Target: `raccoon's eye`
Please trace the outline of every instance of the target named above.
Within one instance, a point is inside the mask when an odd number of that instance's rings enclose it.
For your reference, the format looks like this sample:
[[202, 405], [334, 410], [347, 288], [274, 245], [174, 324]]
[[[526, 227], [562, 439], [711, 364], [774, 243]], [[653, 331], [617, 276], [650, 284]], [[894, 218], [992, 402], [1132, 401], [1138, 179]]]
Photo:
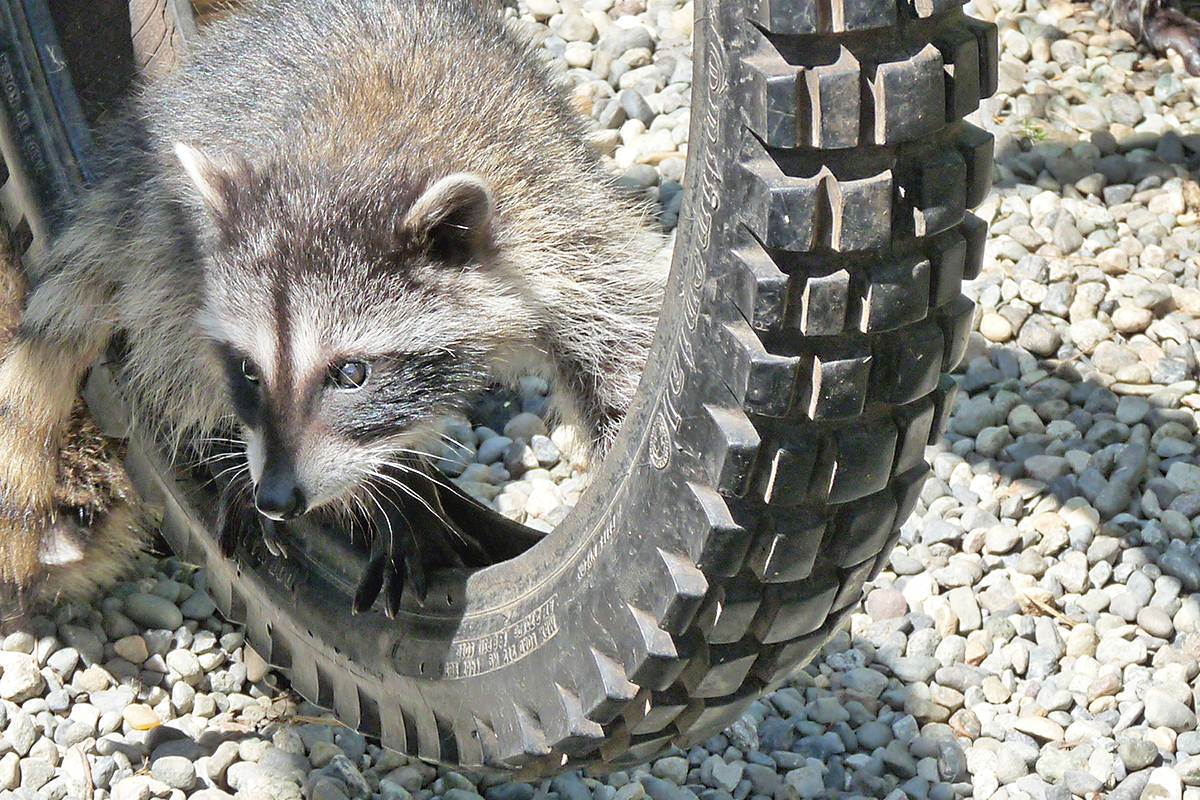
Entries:
[[246, 382], [253, 384], [258, 384], [260, 379], [260, 375], [256, 367], [250, 359], [241, 359], [241, 373]]
[[370, 367], [366, 362], [358, 361], [346, 361], [331, 365], [328, 380], [329, 384], [340, 389], [351, 390], [360, 388], [368, 378], [370, 371]]

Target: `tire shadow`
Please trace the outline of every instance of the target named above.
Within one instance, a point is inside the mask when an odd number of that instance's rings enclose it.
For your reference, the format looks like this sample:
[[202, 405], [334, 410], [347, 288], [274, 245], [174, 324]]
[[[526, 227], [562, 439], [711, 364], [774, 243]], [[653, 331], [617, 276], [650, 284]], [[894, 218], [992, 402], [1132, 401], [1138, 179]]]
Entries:
[[[1175, 763], [1175, 736], [1195, 727], [1194, 713], [1175, 730], [1146, 715], [1147, 696], [1160, 680], [1190, 684], [1200, 671], [1200, 487], [1195, 416], [1188, 404], [1200, 400], [1192, 377], [1150, 394], [1150, 384], [1119, 384], [1097, 372], [1086, 355], [1040, 360], [1015, 347], [991, 345], [975, 332], [957, 378], [961, 389], [947, 433], [928, 453], [933, 471], [884, 573], [867, 589], [866, 612], [852, 617], [850, 648], [891, 673], [894, 700], [926, 730], [949, 730], [973, 744], [965, 765], [975, 792], [1008, 783], [1037, 797], [1050, 786], [1082, 787], [1120, 797], [1139, 797], [1154, 765]], [[1153, 742], [1152, 758], [1140, 771], [1127, 770], [1117, 747], [1134, 740]]]

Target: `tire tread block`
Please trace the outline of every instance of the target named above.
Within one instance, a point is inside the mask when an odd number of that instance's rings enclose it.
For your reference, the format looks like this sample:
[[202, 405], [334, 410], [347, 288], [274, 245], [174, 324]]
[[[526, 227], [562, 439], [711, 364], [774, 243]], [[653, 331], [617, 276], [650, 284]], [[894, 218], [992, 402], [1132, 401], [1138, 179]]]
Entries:
[[902, 473], [924, 462], [924, 454], [933, 426], [935, 414], [934, 400], [928, 396], [906, 405], [898, 406], [893, 413], [898, 433], [896, 456], [893, 463], [893, 472]]
[[983, 202], [991, 188], [994, 160], [994, 135], [969, 123], [963, 123], [957, 135], [957, 148], [964, 162], [966, 170], [965, 184], [966, 188], [965, 208], [974, 208]]
[[923, 257], [909, 257], [878, 263], [870, 269], [869, 280], [863, 299], [858, 329], [864, 333], [878, 333], [890, 331], [921, 321], [928, 314], [931, 282], [931, 266], [929, 260]]
[[841, 628], [846, 618], [857, 607], [853, 604], [841, 609], [833, 611], [818, 630], [765, 650], [753, 674], [769, 688], [775, 688], [793, 676], [816, 655], [820, 648]]
[[886, 247], [892, 237], [892, 216], [893, 176], [889, 169], [875, 175], [857, 179], [839, 181], [831, 176], [823, 184], [827, 195], [831, 218], [831, 223], [827, 245], [838, 253]]
[[866, 346], [851, 345], [825, 354], [819, 354], [813, 357], [808, 397], [805, 404], [808, 417], [814, 421], [849, 418], [860, 415], [865, 407], [873, 364], [873, 356]]
[[794, 677], [819, 651], [829, 637], [823, 630], [818, 630], [788, 642], [764, 648], [754, 669], [753, 675], [769, 687], [777, 687]]
[[856, 606], [861, 599], [863, 586], [867, 581], [879, 557], [878, 553], [860, 564], [842, 569], [841, 574], [841, 587], [832, 605], [835, 611]]
[[967, 167], [961, 154], [955, 149], [939, 149], [928, 153], [919, 164], [916, 181], [906, 192], [913, 206], [912, 216], [915, 235], [919, 237], [931, 236], [946, 230], [960, 223], [967, 209]]
[[796, 356], [778, 356], [767, 352], [759, 338], [743, 319], [724, 324], [721, 330], [720, 351], [715, 354], [720, 363], [728, 365], [726, 374], [730, 376], [731, 391], [741, 398], [747, 412], [769, 416], [784, 416], [791, 410], [798, 375], [802, 359]]
[[820, 452], [816, 438], [798, 435], [781, 444], [761, 449], [764, 455], [763, 462], [756, 471], [757, 478], [756, 495], [770, 507], [786, 508], [804, 502], [811, 490]]
[[559, 714], [554, 717], [554, 721], [547, 725], [545, 731], [548, 741], [553, 742], [555, 749], [578, 752], [594, 750], [604, 738], [604, 729], [600, 724], [588, 719], [584, 715], [581, 701], [577, 693], [559, 683], [555, 683], [555, 696], [559, 704]]
[[936, 322], [928, 320], [897, 335], [877, 340], [871, 381], [879, 400], [890, 403], [901, 404], [909, 403], [931, 392], [937, 385], [944, 360], [946, 345], [944, 334]]
[[902, 524], [912, 512], [929, 472], [929, 466], [923, 462], [902, 475], [897, 476], [892, 487], [896, 502], [896, 526]]
[[818, 3], [797, 3], [784, 0], [748, 0], [745, 13], [747, 18], [756, 22], [767, 31], [780, 34], [803, 34], [819, 32]]
[[623, 715], [625, 726], [632, 736], [643, 736], [661, 733], [680, 715], [687, 706], [688, 698], [677, 692], [653, 692], [644, 688], [631, 704], [629, 708]]
[[977, 39], [980, 64], [979, 70], [981, 89], [981, 99], [992, 96], [998, 89], [998, 63], [999, 59], [998, 32], [997, 26], [993, 23], [966, 16], [965, 24]]
[[804, 277], [798, 299], [799, 311], [794, 322], [802, 334], [810, 336], [835, 335], [843, 331], [849, 310], [851, 279], [850, 273], [844, 268], [825, 275]]
[[[969, 28], [955, 25], [947, 27], [934, 38], [934, 44], [942, 55], [945, 73], [946, 119], [951, 122], [965, 117], [978, 107], [982, 94], [980, 74], [979, 40]], [[941, 0], [915, 0], [914, 5], [932, 6]], [[952, 4], [957, 0], [949, 0]]]
[[895, 25], [898, 20], [898, 6], [894, 0], [818, 0], [814, 2], [796, 2], [792, 0], [751, 0], [746, 7], [745, 15], [767, 31], [778, 34], [800, 35], [819, 33], [836, 33], [881, 28]]
[[892, 235], [892, 206], [894, 183], [892, 171], [886, 169], [876, 174], [858, 178], [839, 180], [825, 165], [812, 177], [795, 177], [784, 174], [778, 164], [766, 154], [762, 154], [742, 163], [741, 167], [750, 188], [742, 212], [744, 222], [757, 239], [768, 247], [793, 252], [804, 252], [817, 247], [827, 247], [840, 253], [888, 246]]
[[759, 434], [741, 409], [732, 409], [706, 404], [705, 409], [709, 430], [705, 449], [709, 478], [721, 494], [738, 497], [744, 496], [748, 490], [754, 461], [760, 442]]
[[658, 626], [671, 635], [682, 635], [690, 626], [709, 588], [709, 583], [703, 572], [687, 556], [660, 548], [656, 548], [663, 570], [660, 578], [653, 584], [658, 588], [653, 597], [645, 598], [644, 604], [652, 610]]
[[734, 301], [745, 320], [756, 331], [764, 333], [778, 332], [783, 326], [787, 317], [789, 277], [779, 269], [768, 253], [757, 242], [751, 241], [733, 250], [733, 256], [736, 267], [737, 289], [733, 295]]
[[928, 252], [932, 271], [930, 305], [935, 308], [942, 306], [952, 301], [959, 295], [966, 265], [967, 251], [967, 242], [962, 234], [960, 225], [954, 229], [946, 231], [933, 238], [929, 245]]
[[711, 622], [706, 626], [705, 637], [710, 644], [730, 644], [740, 641], [746, 636], [762, 602], [762, 589], [759, 584], [745, 578], [739, 578], [713, 590], [699, 616], [711, 617]]
[[847, 567], [860, 563], [877, 555], [890, 535], [897, 521], [898, 506], [893, 491], [886, 488], [861, 502], [849, 505], [843, 509], [830, 529], [830, 546], [825, 554], [839, 567]]
[[973, 326], [975, 304], [961, 293], [958, 298], [940, 310], [939, 318], [944, 334], [944, 357], [941, 367], [941, 372], [950, 373], [960, 364], [966, 352], [967, 338]]
[[804, 78], [809, 120], [807, 127], [810, 133], [805, 144], [813, 147], [831, 149], [855, 147], [859, 141], [861, 117], [860, 104], [861, 71], [859, 63], [849, 49], [842, 45], [835, 63], [811, 68], [805, 71]]
[[748, 556], [747, 566], [759, 580], [766, 584], [795, 582], [808, 577], [812, 572], [826, 528], [826, 522], [823, 517], [810, 511], [797, 511], [788, 509], [776, 514], [766, 516]]
[[618, 662], [591, 646], [589, 650], [591, 657], [590, 668], [579, 688], [579, 695], [584, 707], [586, 718], [601, 725], [610, 724], [637, 693], [637, 687], [629, 681], [623, 668]]
[[[709, 487], [691, 481], [687, 485], [690, 504], [698, 513], [692, 517], [705, 520], [700, 525], [706, 532], [700, 545], [697, 552], [692, 554], [692, 559], [703, 574], [717, 578], [734, 576], [741, 570], [751, 539], [745, 528], [735, 520], [728, 505], [718, 492]], [[740, 514], [739, 518], [745, 519], [747, 514]]]
[[858, 500], [881, 490], [886, 486], [892, 471], [898, 434], [890, 417], [839, 429], [829, 440], [829, 461], [831, 465], [827, 497], [829, 503], [838, 504]]
[[945, 433], [958, 390], [958, 384], [950, 375], [942, 375], [935, 391], [931, 396], [934, 406], [934, 416], [927, 444], [932, 445], [937, 443]]
[[744, 211], [746, 223], [757, 239], [769, 247], [798, 252], [809, 250], [817, 240], [817, 215], [823, 196], [821, 185], [825, 175], [808, 178], [796, 178], [785, 176], [771, 158], [764, 156], [741, 165], [751, 185]]
[[749, 55], [744, 58], [748, 79], [743, 95], [742, 114], [747, 126], [761, 139], [772, 147], [793, 148], [805, 143], [805, 136], [800, 130], [805, 125], [804, 92], [804, 67], [788, 64], [769, 39], [751, 28], [752, 43]]
[[[677, 734], [674, 741], [681, 747], [686, 748], [707, 738], [712, 732], [728, 726], [745, 712], [761, 692], [762, 686], [747, 686], [743, 685], [743, 689], [734, 695], [721, 698], [694, 698], [676, 721]], [[757, 683], [752, 678], [747, 683]]]
[[669, 733], [660, 733], [660, 734], [643, 737], [633, 736], [625, 747], [624, 752], [618, 759], [614, 760], [614, 764], [633, 766], [643, 764], [656, 754], [664, 750], [672, 743], [673, 735]]
[[631, 665], [630, 681], [640, 686], [661, 691], [670, 686], [687, 664], [681, 657], [670, 634], [660, 628], [652, 615], [648, 612], [631, 605], [625, 605], [627, 622], [615, 631], [615, 639], [626, 644], [622, 656], [626, 664]]
[[839, 588], [836, 574], [813, 575], [808, 579], [799, 583], [770, 585], [764, 589], [762, 604], [751, 627], [751, 633], [759, 643], [772, 644], [797, 638], [820, 628], [827, 618]]
[[686, 688], [688, 696], [695, 698], [723, 697], [737, 691], [743, 684], [758, 656], [759, 648], [755, 642], [705, 647], [691, 659], [686, 670], [680, 676], [680, 683]]
[[522, 704], [514, 700], [504, 705], [502, 713], [492, 720], [500, 745], [500, 758], [506, 765], [518, 766], [530, 760], [550, 754], [551, 750], [544, 731], [536, 714]]
[[945, 87], [942, 58], [936, 47], [930, 43], [908, 59], [878, 64], [869, 85], [874, 106], [874, 143], [883, 144], [916, 140], [933, 134], [945, 124]]
[[987, 235], [987, 224], [981, 219], [970, 213], [967, 213], [958, 229], [966, 241], [966, 255], [964, 263], [963, 280], [972, 280], [978, 277], [983, 265]]
[[[621, 665], [628, 681], [639, 686], [662, 689], [670, 685], [686, 663], [670, 634], [659, 627], [654, 614], [631, 603], [624, 603], [607, 597], [591, 609], [588, 618], [594, 632], [588, 636], [594, 643], [603, 640], [604, 646], [615, 653], [615, 662]], [[670, 584], [667, 579], [647, 576], [648, 583], [661, 588]]]

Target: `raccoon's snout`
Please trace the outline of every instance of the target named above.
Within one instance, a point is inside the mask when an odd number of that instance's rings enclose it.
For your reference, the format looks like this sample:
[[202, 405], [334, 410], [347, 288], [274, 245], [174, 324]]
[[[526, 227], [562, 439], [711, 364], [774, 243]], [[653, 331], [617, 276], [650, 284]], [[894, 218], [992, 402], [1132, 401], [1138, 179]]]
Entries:
[[255, 505], [259, 512], [272, 519], [279, 521], [290, 520], [303, 514], [307, 509], [306, 497], [291, 471], [275, 469], [264, 472], [256, 486], [255, 495]]

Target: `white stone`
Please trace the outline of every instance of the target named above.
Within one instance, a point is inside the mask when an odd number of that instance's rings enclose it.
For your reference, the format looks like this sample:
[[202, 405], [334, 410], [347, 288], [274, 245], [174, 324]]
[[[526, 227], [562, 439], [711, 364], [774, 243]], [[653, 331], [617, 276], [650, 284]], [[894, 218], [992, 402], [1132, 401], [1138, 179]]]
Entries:
[[45, 680], [39, 671], [37, 663], [32, 655], [16, 652], [0, 652], [0, 698], [18, 703], [21, 703], [40, 694], [45, 684]]

